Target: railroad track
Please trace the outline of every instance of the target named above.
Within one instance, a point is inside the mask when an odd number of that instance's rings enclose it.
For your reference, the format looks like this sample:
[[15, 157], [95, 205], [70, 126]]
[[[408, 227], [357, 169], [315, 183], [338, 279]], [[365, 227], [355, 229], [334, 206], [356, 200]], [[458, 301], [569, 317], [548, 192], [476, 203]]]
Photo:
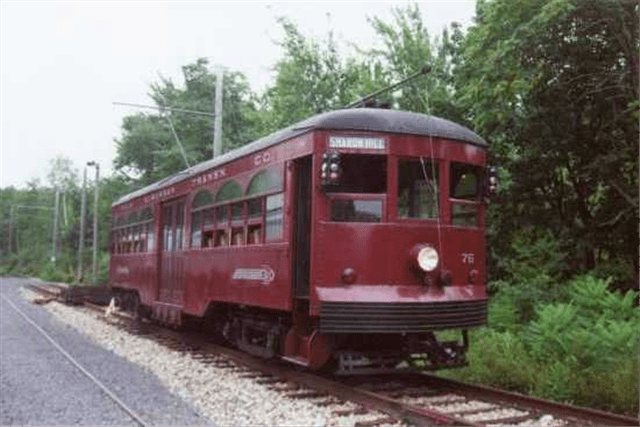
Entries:
[[[118, 397], [116, 393], [96, 377], [68, 352], [48, 333], [7, 297], [2, 294], [2, 299], [20, 316], [36, 330], [65, 358], [83, 375], [99, 388], [118, 407], [130, 417], [133, 423], [141, 427], [145, 427], [149, 424], [138, 414], [127, 405], [123, 400]], [[59, 287], [43, 285], [35, 288], [45, 295], [44, 299], [36, 302], [40, 304], [45, 303], [54, 299], [60, 298]]]
[[[134, 319], [126, 313], [116, 311], [111, 314], [120, 319], [119, 326], [134, 334], [143, 334], [174, 350], [188, 353], [205, 364], [236, 371], [292, 398], [313, 400], [317, 405], [337, 405], [336, 415], [358, 414], [363, 416], [363, 421], [356, 422], [355, 426], [364, 427], [393, 424], [418, 425], [445, 425], [468, 426], [506, 425], [588, 426], [639, 425], [637, 419], [617, 414], [550, 401], [488, 387], [451, 380], [428, 374], [373, 376], [339, 378], [307, 372], [298, 367], [277, 361], [265, 361], [209, 341], [202, 333], [190, 331], [177, 331], [161, 327], [155, 324]], [[64, 290], [58, 290], [47, 285], [32, 287], [47, 298], [63, 298]], [[84, 308], [104, 313], [105, 306], [86, 302]]]

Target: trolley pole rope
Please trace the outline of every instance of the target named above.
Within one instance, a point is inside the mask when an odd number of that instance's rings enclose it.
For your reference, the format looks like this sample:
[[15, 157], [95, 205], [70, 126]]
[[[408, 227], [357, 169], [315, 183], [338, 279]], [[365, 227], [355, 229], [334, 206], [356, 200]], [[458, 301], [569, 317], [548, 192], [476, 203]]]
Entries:
[[140, 427], [146, 427], [147, 425], [139, 415], [138, 415], [103, 384], [82, 366], [45, 331], [23, 312], [10, 300], [4, 295], [1, 297], [10, 304], [15, 311], [19, 314], [36, 329], [59, 351], [77, 368], [86, 376], [102, 389], [103, 392], [109, 397], [129, 415], [137, 422]]

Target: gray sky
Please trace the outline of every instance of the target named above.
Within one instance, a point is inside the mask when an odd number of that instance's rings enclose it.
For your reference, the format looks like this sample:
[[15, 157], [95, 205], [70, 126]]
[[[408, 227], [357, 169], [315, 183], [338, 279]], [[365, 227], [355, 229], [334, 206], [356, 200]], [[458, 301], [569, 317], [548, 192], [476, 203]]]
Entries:
[[[220, 64], [247, 75], [253, 91], [261, 91], [271, 82], [270, 70], [282, 53], [272, 40], [282, 37], [274, 17], [283, 15], [292, 19], [307, 37], [324, 37], [331, 28], [342, 48], [352, 41], [362, 47], [370, 47], [377, 42], [367, 16], [392, 21], [391, 8], [408, 2], [307, 2], [301, 3], [257, 2], [196, 2], [192, 3], [126, 2], [1, 2], [0, 6], [1, 123], [0, 160], [0, 187], [24, 187], [27, 181], [39, 177], [44, 185], [49, 161], [58, 155], [69, 157], [80, 172], [87, 160], [99, 161], [102, 170], [109, 175], [116, 152], [115, 138], [120, 138], [122, 117], [140, 111], [133, 108], [112, 105], [113, 102], [153, 104], [147, 95], [150, 84], [159, 80], [159, 74], [182, 86], [181, 67], [201, 57], [209, 58], [211, 64]], [[430, 35], [438, 35], [452, 20], [468, 26], [474, 14], [475, 0], [436, 0], [418, 2]]]

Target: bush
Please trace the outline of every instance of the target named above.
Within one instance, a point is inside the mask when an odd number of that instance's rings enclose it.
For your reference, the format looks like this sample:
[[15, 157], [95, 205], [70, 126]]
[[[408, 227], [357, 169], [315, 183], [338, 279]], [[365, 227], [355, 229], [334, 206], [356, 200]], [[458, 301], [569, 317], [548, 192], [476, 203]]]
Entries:
[[612, 320], [631, 320], [637, 318], [638, 314], [635, 302], [638, 296], [638, 292], [632, 291], [628, 291], [623, 295], [620, 291], [612, 292], [608, 290], [612, 279], [608, 278], [605, 280], [597, 278], [593, 275], [584, 275], [575, 279], [571, 282], [569, 288], [570, 290], [569, 297], [577, 303], [583, 316], [589, 318], [597, 317]]
[[568, 288], [555, 282], [547, 275], [543, 272], [537, 277], [530, 277], [514, 284], [503, 280], [489, 283], [489, 288], [492, 295], [490, 300], [489, 323], [490, 327], [505, 327], [504, 323], [511, 315], [516, 317], [509, 321], [516, 321], [515, 328], [519, 329], [521, 325], [526, 324], [536, 316], [536, 307], [542, 304], [557, 301], [570, 301]]
[[528, 355], [520, 338], [510, 332], [499, 332], [489, 329], [472, 331], [470, 338], [471, 343], [468, 353], [469, 366], [461, 369], [444, 372], [446, 376], [457, 378], [522, 392], [530, 392], [534, 387], [539, 368], [532, 358]]
[[604, 280], [610, 280], [609, 289], [626, 291], [633, 288], [635, 284], [637, 286], [636, 278], [634, 274], [634, 268], [633, 263], [627, 260], [619, 259], [609, 259], [599, 261], [595, 269], [590, 272], [594, 277]]
[[569, 353], [572, 340], [571, 334], [578, 321], [577, 316], [578, 309], [571, 304], [557, 303], [540, 307], [537, 311], [537, 320], [531, 322], [525, 329], [523, 334], [523, 338], [531, 355], [541, 362], [545, 363], [549, 363], [561, 357], [563, 358]]
[[590, 371], [580, 370], [575, 360], [568, 358], [564, 360], [554, 362], [545, 369], [541, 370], [538, 376], [536, 386], [532, 394], [557, 401], [570, 402], [577, 405], [622, 413], [636, 417], [638, 409], [638, 357], [620, 358], [608, 371]]
[[538, 230], [534, 228], [523, 229], [516, 233], [511, 245], [511, 255], [503, 261], [506, 274], [506, 279], [513, 283], [524, 282], [533, 280], [538, 282], [538, 286], [543, 285], [552, 285], [564, 275], [567, 269], [565, 255], [561, 249], [558, 239], [548, 231]]
[[61, 267], [56, 266], [56, 263], [52, 262], [48, 262], [43, 268], [40, 277], [42, 280], [52, 282], [58, 282], [71, 283], [73, 280], [73, 274], [65, 273]]
[[604, 372], [586, 372], [576, 378], [574, 388], [575, 392], [574, 401], [580, 405], [627, 414], [631, 416], [638, 416], [638, 395], [639, 391], [638, 358], [632, 356], [628, 358], [621, 358], [608, 370]]
[[472, 331], [468, 356], [470, 366], [444, 375], [561, 401], [568, 401], [576, 404], [635, 415], [638, 410], [638, 376], [640, 324], [636, 302], [639, 293], [630, 290], [624, 294], [607, 290], [611, 281], [600, 279], [593, 275], [583, 275], [565, 284], [549, 286], [546, 295], [532, 278], [518, 286], [505, 282], [493, 282], [492, 286], [495, 293], [490, 302], [488, 315], [490, 328]]

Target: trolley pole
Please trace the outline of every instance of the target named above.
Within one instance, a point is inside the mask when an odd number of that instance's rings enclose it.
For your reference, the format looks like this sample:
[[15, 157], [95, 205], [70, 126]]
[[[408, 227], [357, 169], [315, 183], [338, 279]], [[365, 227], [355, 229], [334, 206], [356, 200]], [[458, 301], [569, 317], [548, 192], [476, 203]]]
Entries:
[[79, 245], [78, 264], [78, 268], [77, 281], [81, 284], [83, 277], [83, 255], [85, 232], [85, 221], [86, 199], [86, 191], [87, 169], [86, 165], [84, 169], [82, 190], [81, 199], [81, 211], [80, 228]]
[[87, 162], [87, 166], [95, 166], [96, 170], [94, 193], [94, 210], [93, 233], [93, 284], [97, 284], [97, 257], [98, 235], [98, 210], [99, 178], [99, 164], [94, 161]]
[[214, 116], [213, 155], [214, 159], [222, 154], [221, 148], [222, 128], [222, 117], [223, 95], [223, 69], [221, 65], [216, 68], [216, 89], [215, 93]]

